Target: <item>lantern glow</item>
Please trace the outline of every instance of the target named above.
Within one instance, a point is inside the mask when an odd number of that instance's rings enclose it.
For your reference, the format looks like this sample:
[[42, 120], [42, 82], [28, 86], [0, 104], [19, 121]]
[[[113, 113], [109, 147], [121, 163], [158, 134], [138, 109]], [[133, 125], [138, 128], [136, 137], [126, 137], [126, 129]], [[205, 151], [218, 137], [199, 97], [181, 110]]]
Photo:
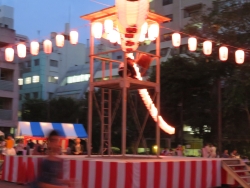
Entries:
[[181, 44], [181, 37], [179, 33], [173, 33], [172, 36], [172, 43], [174, 47], [179, 47]]
[[23, 44], [18, 44], [17, 47], [17, 51], [18, 57], [23, 58], [27, 57], [26, 56], [26, 46]]
[[14, 49], [12, 48], [6, 48], [5, 51], [5, 60], [8, 62], [12, 62], [14, 59]]
[[145, 34], [144, 35], [147, 33], [148, 29], [148, 23], [146, 22], [145, 21], [141, 28], [141, 34]]
[[103, 27], [102, 29], [102, 23], [100, 22], [94, 22], [92, 25], [92, 34], [95, 38], [100, 39], [102, 36], [102, 31]]
[[219, 59], [222, 61], [226, 61], [228, 58], [228, 48], [224, 46], [223, 46], [219, 48]]
[[193, 37], [190, 37], [188, 40], [188, 47], [190, 51], [196, 51], [197, 47], [197, 39]]
[[154, 40], [158, 37], [159, 33], [159, 25], [156, 23], [152, 24], [151, 24], [148, 29], [148, 38], [153, 41]]
[[203, 44], [203, 53], [206, 55], [210, 55], [212, 52], [212, 42], [210, 41], [205, 41]]
[[119, 34], [116, 30], [112, 30], [108, 35], [108, 38], [111, 43], [116, 43], [118, 40]]
[[57, 35], [56, 36], [56, 46], [61, 48], [62, 47], [64, 46], [65, 37], [63, 35], [59, 34]]
[[44, 52], [47, 54], [53, 53], [52, 52], [52, 42], [49, 40], [45, 40], [43, 43]]
[[235, 53], [235, 60], [237, 64], [243, 64], [245, 59], [245, 52], [242, 50], [237, 50]]
[[109, 20], [105, 20], [104, 23], [104, 28], [106, 33], [110, 33], [113, 29], [113, 25], [114, 25], [112, 20], [108, 19]]
[[39, 43], [35, 41], [32, 41], [30, 45], [30, 53], [33, 55], [38, 55], [39, 51]]
[[79, 35], [77, 31], [71, 31], [70, 34], [70, 43], [74, 45], [76, 45], [78, 43], [78, 39]]

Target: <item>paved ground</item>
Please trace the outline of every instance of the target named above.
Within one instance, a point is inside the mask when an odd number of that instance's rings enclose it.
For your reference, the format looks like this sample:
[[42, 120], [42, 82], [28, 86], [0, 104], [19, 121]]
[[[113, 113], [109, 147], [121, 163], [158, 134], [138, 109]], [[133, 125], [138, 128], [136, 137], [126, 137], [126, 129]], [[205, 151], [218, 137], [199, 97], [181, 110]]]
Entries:
[[10, 183], [2, 181], [0, 181], [0, 187], [3, 188], [29, 188], [27, 187], [28, 186], [18, 185], [14, 183]]

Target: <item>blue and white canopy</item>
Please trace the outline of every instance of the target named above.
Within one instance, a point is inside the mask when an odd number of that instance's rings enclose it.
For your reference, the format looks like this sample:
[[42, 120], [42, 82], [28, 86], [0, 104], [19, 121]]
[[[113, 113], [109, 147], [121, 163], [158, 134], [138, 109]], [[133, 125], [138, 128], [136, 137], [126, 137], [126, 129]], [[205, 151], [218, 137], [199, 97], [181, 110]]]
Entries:
[[17, 136], [24, 136], [41, 137], [45, 137], [53, 130], [54, 130], [58, 131], [61, 135], [62, 137], [71, 138], [87, 138], [87, 134], [83, 125], [81, 124], [58, 123], [57, 123], [37, 122], [19, 122], [18, 125], [18, 131]]

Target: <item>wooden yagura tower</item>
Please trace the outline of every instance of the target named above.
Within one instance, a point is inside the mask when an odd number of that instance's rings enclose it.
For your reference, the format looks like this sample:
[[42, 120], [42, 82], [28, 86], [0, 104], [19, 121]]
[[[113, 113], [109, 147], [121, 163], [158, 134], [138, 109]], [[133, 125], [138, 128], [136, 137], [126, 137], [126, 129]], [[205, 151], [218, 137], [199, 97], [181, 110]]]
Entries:
[[[98, 29], [92, 25], [97, 22], [103, 23], [107, 20], [113, 20], [115, 24], [117, 21], [117, 10], [116, 5], [87, 15], [81, 16], [81, 18], [90, 21], [91, 26], [90, 43], [90, 75], [89, 84], [88, 107], [88, 135], [89, 137], [87, 146], [88, 156], [91, 156], [92, 138], [92, 133], [93, 105], [99, 106], [98, 112], [101, 120], [101, 151], [103, 151], [104, 143], [108, 143], [108, 156], [111, 152], [111, 131], [116, 109], [111, 109], [112, 97], [112, 90], [120, 90], [120, 100], [118, 98], [116, 108], [118, 108], [120, 102], [122, 106], [122, 120], [121, 124], [122, 128], [122, 133], [121, 137], [122, 141], [121, 152], [122, 156], [126, 155], [126, 132], [127, 127], [126, 123], [127, 113], [128, 95], [131, 90], [145, 91], [145, 89], [149, 89], [154, 90], [154, 95], [152, 99], [157, 110], [158, 109], [155, 120], [156, 124], [156, 144], [158, 148], [160, 148], [160, 120], [159, 116], [160, 112], [160, 35], [157, 36], [154, 41], [156, 52], [155, 54], [148, 53], [137, 50], [130, 51], [126, 51], [123, 49], [116, 49], [111, 51], [107, 51], [99, 53], [94, 53], [94, 42], [95, 38], [93, 34], [94, 33], [93, 29]], [[152, 82], [141, 79], [139, 80], [130, 78], [123, 74], [123, 77], [117, 78], [112, 78], [113, 65], [117, 63], [124, 63], [124, 72], [127, 72], [127, 67], [126, 56], [131, 52], [134, 54], [135, 60], [139, 58], [141, 54], [150, 55], [155, 64], [156, 70], [156, 82]], [[149, 24], [154, 23], [160, 24], [171, 20], [169, 18], [148, 11], [146, 20]], [[96, 59], [102, 62], [102, 79], [96, 80], [94, 78], [94, 65]], [[143, 135], [143, 131], [147, 121], [148, 117], [151, 112], [149, 110], [148, 114], [145, 114], [145, 120], [141, 126], [137, 121], [136, 127], [137, 126], [139, 133], [137, 148]], [[112, 53], [118, 51], [123, 51], [124, 62], [105, 57], [103, 55]], [[95, 88], [101, 88], [101, 105], [98, 105], [95, 96]], [[157, 151], [157, 156], [159, 156], [159, 149]], [[101, 37], [105, 38], [105, 33]]]

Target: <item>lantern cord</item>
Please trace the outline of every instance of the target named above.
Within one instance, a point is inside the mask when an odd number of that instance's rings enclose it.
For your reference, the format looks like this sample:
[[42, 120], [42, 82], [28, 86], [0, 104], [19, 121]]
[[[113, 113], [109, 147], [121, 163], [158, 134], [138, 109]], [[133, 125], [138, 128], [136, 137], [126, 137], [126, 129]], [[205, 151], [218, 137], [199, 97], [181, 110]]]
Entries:
[[108, 7], [112, 6], [110, 5], [108, 5], [94, 0], [89, 0], [91, 1], [98, 4]]
[[[160, 26], [161, 28], [172, 31], [185, 35], [189, 36], [190, 37], [194, 37], [198, 39], [206, 41], [207, 40], [208, 40], [214, 43], [218, 44], [219, 43], [213, 40], [200, 37], [199, 37], [189, 34], [176, 30], [162, 26]], [[234, 46], [226, 44], [224, 44], [224, 46], [231, 47], [231, 48], [240, 49], [245, 51], [250, 52], [250, 50], [242, 48], [241, 48]]]

